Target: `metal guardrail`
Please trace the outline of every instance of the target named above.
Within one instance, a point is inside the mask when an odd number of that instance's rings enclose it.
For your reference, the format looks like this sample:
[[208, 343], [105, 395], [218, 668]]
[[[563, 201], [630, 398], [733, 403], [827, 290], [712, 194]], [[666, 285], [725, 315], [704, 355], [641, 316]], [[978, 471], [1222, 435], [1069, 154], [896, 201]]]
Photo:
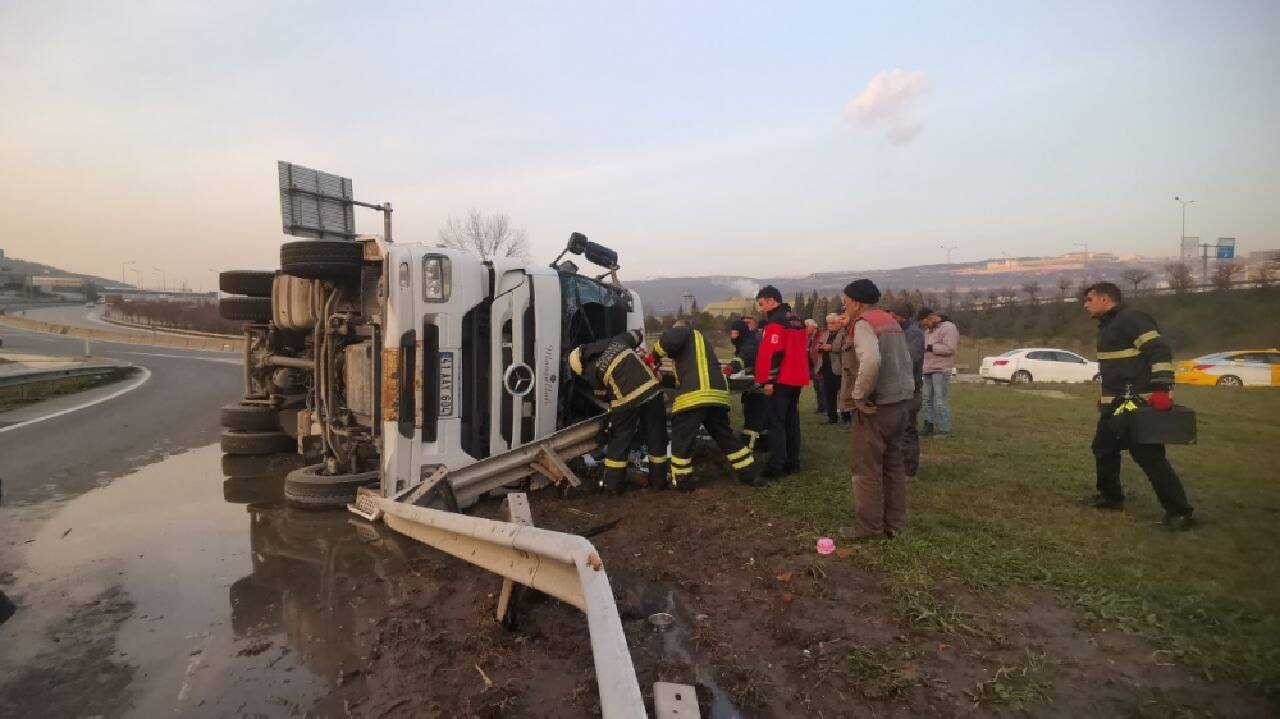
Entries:
[[0, 375], [0, 387], [19, 386], [23, 385], [62, 379], [84, 377], [95, 377], [130, 371], [134, 369], [133, 365], [100, 365], [92, 367], [68, 368], [30, 372], [12, 375]]
[[522, 524], [498, 521], [412, 505], [381, 497], [375, 492], [364, 490], [356, 502], [363, 516], [382, 520], [389, 528], [515, 582], [519, 582], [575, 606], [586, 614], [598, 685], [602, 715], [607, 719], [641, 719], [647, 714], [610, 583], [598, 552], [586, 538]]
[[13, 315], [0, 314], [0, 326], [3, 326], [119, 344], [127, 344], [207, 351], [234, 352], [239, 353], [244, 351], [244, 340], [235, 338], [220, 339], [195, 337], [169, 336], [158, 334], [143, 335], [109, 330], [101, 330], [43, 322]]

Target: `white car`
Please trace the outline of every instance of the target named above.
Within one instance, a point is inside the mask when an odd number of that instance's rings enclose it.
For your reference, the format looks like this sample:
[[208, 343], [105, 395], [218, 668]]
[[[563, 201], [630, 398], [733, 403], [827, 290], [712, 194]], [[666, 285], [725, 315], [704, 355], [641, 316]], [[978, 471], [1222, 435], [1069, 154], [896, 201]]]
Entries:
[[1091, 382], [1100, 379], [1098, 363], [1066, 350], [1051, 348], [1022, 348], [1008, 351], [997, 356], [983, 358], [979, 373], [984, 379], [1017, 383], [1040, 382]]

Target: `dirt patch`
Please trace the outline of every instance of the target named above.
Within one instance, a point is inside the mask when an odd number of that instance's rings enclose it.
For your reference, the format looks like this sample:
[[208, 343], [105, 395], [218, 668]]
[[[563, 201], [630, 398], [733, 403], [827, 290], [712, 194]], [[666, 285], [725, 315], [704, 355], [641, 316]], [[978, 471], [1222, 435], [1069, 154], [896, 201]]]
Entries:
[[[646, 702], [656, 680], [695, 684], [704, 716], [815, 717], [915, 715], [1156, 716], [1207, 713], [1217, 716], [1269, 716], [1266, 704], [1231, 685], [1211, 682], [1176, 665], [1134, 636], [1092, 623], [1049, 593], [1023, 593], [995, 599], [956, 588], [940, 588], [932, 603], [892, 594], [860, 561], [858, 548], [822, 558], [803, 545], [791, 527], [758, 513], [739, 488], [721, 485], [692, 492], [639, 491], [617, 499], [594, 495], [563, 498], [550, 491], [532, 494], [534, 520], [540, 526], [579, 534], [617, 520], [616, 525], [592, 538], [605, 560]], [[520, 602], [517, 628], [504, 629], [493, 616], [500, 579], [451, 558], [432, 552], [387, 581], [402, 583], [404, 600], [377, 622], [365, 666], [323, 703], [361, 717], [460, 716], [497, 717], [588, 717], [600, 714], [585, 621], [576, 609], [529, 591]], [[646, 618], [660, 610], [673, 613], [677, 619], [674, 631], [655, 634]], [[497, 505], [480, 506], [480, 514], [496, 517]]]
[[129, 705], [131, 695], [128, 688], [134, 676], [134, 667], [118, 660], [115, 636], [119, 627], [133, 612], [133, 603], [121, 588], [112, 588], [76, 608], [66, 621], [52, 627], [48, 633], [49, 648], [36, 656], [18, 672], [5, 678], [0, 687], [0, 717], [71, 716], [120, 716]]

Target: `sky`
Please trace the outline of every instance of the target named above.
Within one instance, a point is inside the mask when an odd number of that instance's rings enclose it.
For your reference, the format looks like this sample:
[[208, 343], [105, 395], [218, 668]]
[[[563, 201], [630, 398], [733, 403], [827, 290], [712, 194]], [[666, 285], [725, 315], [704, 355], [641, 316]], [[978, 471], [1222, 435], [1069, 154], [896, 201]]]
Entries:
[[[532, 259], [550, 261], [574, 230], [619, 251], [624, 278], [713, 274], [772, 276], [944, 262], [948, 246], [955, 261], [1088, 250], [1163, 256], [1175, 254], [1182, 213], [1174, 194], [1197, 200], [1187, 211], [1187, 235], [1236, 237], [1240, 251], [1280, 248], [1280, 41], [1280, 2], [1261, 1], [889, 3], [602, 2], [77, 2], [0, 0], [0, 246], [8, 255], [117, 279], [129, 260], [128, 281], [211, 289], [219, 269], [274, 268], [282, 241], [275, 161], [286, 160], [351, 177], [358, 200], [393, 203], [396, 240], [434, 243], [445, 220], [469, 211], [503, 212], [529, 233]], [[380, 233], [380, 215], [358, 209], [360, 230]]]

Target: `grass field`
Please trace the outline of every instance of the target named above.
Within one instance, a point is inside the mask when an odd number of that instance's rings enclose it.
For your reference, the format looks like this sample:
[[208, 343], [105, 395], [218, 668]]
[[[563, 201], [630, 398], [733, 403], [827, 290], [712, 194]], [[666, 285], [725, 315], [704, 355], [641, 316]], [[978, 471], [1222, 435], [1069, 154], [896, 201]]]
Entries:
[[[1199, 413], [1199, 445], [1169, 448], [1171, 459], [1186, 485], [1200, 523], [1193, 531], [1174, 535], [1156, 524], [1163, 514], [1144, 476], [1127, 457], [1123, 477], [1128, 499], [1124, 513], [1102, 512], [1077, 505], [1077, 500], [1094, 492], [1093, 462], [1089, 447], [1096, 419], [1095, 386], [1035, 385], [1028, 387], [952, 384], [953, 435], [945, 440], [923, 440], [922, 468], [909, 493], [909, 531], [897, 539], [860, 548], [853, 558], [882, 573], [905, 621], [924, 623], [942, 631], [981, 632], [980, 619], [957, 608], [947, 587], [1010, 598], [1028, 588], [1048, 588], [1095, 620], [1140, 634], [1184, 664], [1217, 678], [1230, 678], [1275, 698], [1280, 692], [1280, 391], [1178, 387], [1177, 399]], [[805, 472], [767, 490], [743, 491], [767, 511], [780, 513], [801, 529], [797, 540], [809, 544], [852, 523], [847, 432], [823, 424], [813, 410], [813, 392], [807, 389], [802, 400]]]

